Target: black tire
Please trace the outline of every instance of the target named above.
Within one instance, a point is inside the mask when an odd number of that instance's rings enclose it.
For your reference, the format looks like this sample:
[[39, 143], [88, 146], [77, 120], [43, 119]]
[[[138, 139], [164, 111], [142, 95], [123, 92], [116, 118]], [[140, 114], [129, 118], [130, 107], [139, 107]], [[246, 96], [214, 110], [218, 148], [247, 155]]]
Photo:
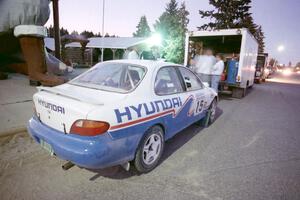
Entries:
[[[154, 126], [149, 129], [148, 130], [143, 137], [136, 152], [134, 163], [134, 165], [137, 171], [141, 173], [146, 173], [152, 170], [157, 166], [162, 155], [164, 150], [164, 133], [163, 129], [159, 126]], [[160, 145], [161, 143], [159, 150], [156, 149], [158, 153], [157, 154], [155, 160], [150, 161], [153, 163], [146, 163], [145, 158], [147, 153], [144, 150], [149, 143], [150, 141], [148, 140], [152, 137], [153, 137], [161, 140]], [[149, 147], [150, 150], [151, 146], [151, 144]], [[154, 149], [153, 152], [155, 151]]]
[[246, 96], [246, 88], [233, 88], [232, 91], [232, 97], [235, 98], [241, 99], [242, 98]]
[[214, 99], [210, 106], [209, 110], [211, 114], [210, 113], [209, 119], [208, 125], [209, 123], [209, 125], [213, 123], [215, 121], [217, 108], [217, 99]]

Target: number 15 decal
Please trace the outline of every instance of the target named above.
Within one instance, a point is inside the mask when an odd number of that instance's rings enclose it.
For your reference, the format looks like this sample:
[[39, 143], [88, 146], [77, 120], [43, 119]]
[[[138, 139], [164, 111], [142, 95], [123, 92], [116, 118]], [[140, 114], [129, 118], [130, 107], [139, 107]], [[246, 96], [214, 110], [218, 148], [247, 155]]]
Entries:
[[200, 100], [197, 100], [196, 105], [195, 114], [197, 114], [201, 113], [206, 106], [207, 102], [202, 99], [198, 99]]

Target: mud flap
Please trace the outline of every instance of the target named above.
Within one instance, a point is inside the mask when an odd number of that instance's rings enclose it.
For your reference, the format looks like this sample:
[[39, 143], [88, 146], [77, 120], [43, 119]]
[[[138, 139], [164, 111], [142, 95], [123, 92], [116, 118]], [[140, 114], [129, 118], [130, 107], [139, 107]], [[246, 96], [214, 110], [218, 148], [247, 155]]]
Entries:
[[201, 126], [205, 128], [208, 127], [210, 122], [209, 121], [211, 114], [211, 110], [208, 110], [206, 115], [201, 121]]

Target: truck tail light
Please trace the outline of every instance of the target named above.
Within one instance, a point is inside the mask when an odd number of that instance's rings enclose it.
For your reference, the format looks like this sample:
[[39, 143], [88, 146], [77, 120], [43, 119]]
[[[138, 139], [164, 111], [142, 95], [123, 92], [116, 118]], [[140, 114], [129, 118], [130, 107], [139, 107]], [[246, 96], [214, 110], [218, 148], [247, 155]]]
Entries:
[[100, 121], [86, 120], [76, 120], [71, 127], [70, 133], [79, 135], [84, 136], [94, 136], [99, 135], [104, 133], [108, 130], [110, 126], [109, 123]]

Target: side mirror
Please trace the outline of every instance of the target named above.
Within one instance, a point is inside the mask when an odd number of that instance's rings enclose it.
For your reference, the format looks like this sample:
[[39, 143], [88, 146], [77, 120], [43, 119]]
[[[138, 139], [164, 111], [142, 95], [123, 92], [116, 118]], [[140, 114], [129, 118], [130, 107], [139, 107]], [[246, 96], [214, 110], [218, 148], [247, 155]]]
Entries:
[[203, 84], [205, 87], [209, 87], [209, 83], [207, 82], [203, 82]]
[[184, 80], [187, 88], [191, 88], [192, 86], [190, 79], [187, 77], [185, 77]]

